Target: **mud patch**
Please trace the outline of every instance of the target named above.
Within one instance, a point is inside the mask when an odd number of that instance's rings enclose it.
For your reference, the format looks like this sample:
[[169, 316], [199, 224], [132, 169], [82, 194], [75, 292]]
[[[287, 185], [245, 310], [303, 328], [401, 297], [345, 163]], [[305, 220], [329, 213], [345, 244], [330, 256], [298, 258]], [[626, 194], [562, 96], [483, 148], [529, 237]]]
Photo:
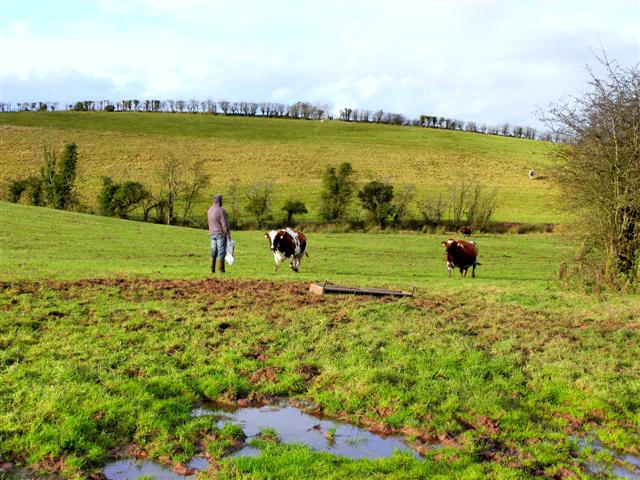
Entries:
[[325, 303], [330, 304], [337, 301], [346, 302], [350, 304], [374, 301], [385, 301], [372, 297], [362, 296], [340, 300], [308, 294], [308, 282], [283, 282], [252, 279], [207, 279], [203, 280], [124, 278], [98, 278], [72, 281], [0, 282], [0, 289], [11, 289], [13, 294], [37, 293], [46, 288], [63, 292], [66, 298], [77, 298], [87, 289], [98, 288], [115, 288], [123, 297], [133, 299], [175, 299], [200, 301], [206, 305], [202, 307], [208, 311], [215, 308], [217, 303], [224, 305], [224, 309], [262, 307], [285, 303], [294, 306], [316, 305]]

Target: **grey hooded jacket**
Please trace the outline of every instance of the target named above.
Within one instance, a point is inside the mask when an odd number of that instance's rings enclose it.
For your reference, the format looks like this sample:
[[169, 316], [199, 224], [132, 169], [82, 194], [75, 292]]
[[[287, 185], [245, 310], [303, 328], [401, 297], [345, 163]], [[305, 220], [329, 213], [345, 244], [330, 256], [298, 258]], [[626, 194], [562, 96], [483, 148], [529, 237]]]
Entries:
[[222, 195], [215, 195], [213, 198], [213, 204], [207, 211], [209, 231], [209, 235], [221, 234], [230, 239], [231, 237], [230, 231], [228, 227], [227, 214], [225, 210], [222, 206]]

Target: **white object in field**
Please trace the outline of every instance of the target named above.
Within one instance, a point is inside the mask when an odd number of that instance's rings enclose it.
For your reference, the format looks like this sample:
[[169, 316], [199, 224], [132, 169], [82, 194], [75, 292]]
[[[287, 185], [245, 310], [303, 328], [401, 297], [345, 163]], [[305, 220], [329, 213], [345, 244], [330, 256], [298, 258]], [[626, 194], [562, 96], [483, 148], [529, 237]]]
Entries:
[[225, 260], [229, 265], [233, 265], [234, 261], [235, 261], [234, 254], [235, 244], [234, 240], [229, 240], [227, 243], [227, 247], [226, 251]]

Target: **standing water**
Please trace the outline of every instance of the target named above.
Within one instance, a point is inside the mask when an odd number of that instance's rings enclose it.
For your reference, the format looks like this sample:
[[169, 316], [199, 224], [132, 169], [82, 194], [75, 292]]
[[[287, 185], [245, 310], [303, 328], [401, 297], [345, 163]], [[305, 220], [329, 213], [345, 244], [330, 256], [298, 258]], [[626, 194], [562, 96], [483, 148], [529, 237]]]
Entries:
[[[254, 438], [264, 429], [273, 429], [282, 443], [302, 443], [315, 451], [321, 451], [354, 459], [390, 457], [394, 451], [406, 452], [419, 459], [419, 454], [407, 446], [400, 436], [382, 436], [343, 422], [318, 418], [286, 405], [243, 408], [232, 411], [215, 410], [210, 413], [219, 418], [217, 426], [222, 427], [226, 423], [238, 424], [249, 439]], [[249, 445], [234, 453], [234, 456], [251, 456], [259, 454], [259, 450]]]
[[[281, 442], [303, 444], [316, 451], [321, 451], [354, 459], [390, 457], [394, 451], [405, 452], [419, 459], [419, 454], [404, 443], [401, 436], [382, 436], [343, 422], [315, 417], [289, 405], [280, 405], [230, 410], [201, 408], [194, 409], [190, 414], [194, 417], [213, 415], [217, 420], [217, 426], [221, 428], [228, 423], [236, 424], [241, 427], [249, 442], [254, 439], [265, 429], [273, 429]], [[131, 480], [146, 476], [159, 480], [182, 480], [194, 478], [194, 476], [182, 476], [148, 460], [138, 461], [131, 459], [124, 459], [112, 463], [106, 466], [103, 472], [107, 480]], [[260, 456], [261, 450], [251, 445], [247, 445], [230, 455], [234, 457]], [[187, 466], [196, 470], [205, 470], [208, 465], [207, 459], [200, 457], [194, 457]]]

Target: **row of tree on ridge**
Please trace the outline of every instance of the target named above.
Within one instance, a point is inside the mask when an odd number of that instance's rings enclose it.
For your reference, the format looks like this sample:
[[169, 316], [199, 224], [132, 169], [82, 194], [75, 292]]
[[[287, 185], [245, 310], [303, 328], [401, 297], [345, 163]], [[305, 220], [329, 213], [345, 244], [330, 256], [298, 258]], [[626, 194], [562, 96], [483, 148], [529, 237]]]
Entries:
[[[300, 101], [289, 105], [275, 102], [249, 102], [245, 101], [235, 102], [224, 100], [216, 101], [209, 99], [202, 101], [194, 99], [188, 100], [127, 99], [115, 102], [108, 100], [84, 100], [69, 104], [57, 102], [0, 102], [0, 112], [19, 111], [56, 111], [60, 109], [78, 111], [160, 112], [243, 116], [304, 119], [309, 120], [333, 120], [332, 106], [328, 104], [315, 104]], [[534, 127], [513, 125], [506, 123], [495, 125], [432, 115], [421, 115], [414, 119], [399, 113], [345, 107], [338, 112], [338, 119], [346, 122], [377, 123], [393, 125], [444, 129], [555, 142], [560, 141], [559, 137], [550, 132], [538, 132]]]

